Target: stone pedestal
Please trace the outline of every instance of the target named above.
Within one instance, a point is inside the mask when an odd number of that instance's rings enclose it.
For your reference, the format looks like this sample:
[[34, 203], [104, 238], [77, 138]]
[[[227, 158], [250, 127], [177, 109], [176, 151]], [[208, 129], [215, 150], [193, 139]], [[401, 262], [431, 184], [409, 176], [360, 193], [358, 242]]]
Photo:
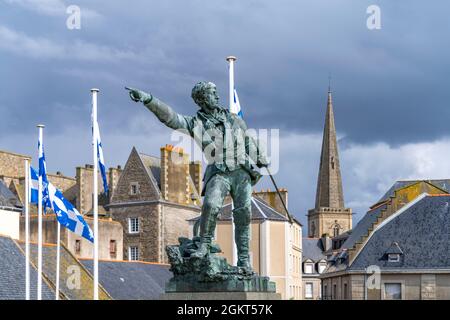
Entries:
[[269, 277], [261, 276], [257, 275], [251, 268], [247, 267], [230, 266], [224, 257], [217, 255], [222, 250], [215, 244], [210, 246], [209, 251], [202, 257], [191, 256], [191, 254], [200, 250], [201, 240], [199, 237], [195, 237], [191, 240], [180, 236], [179, 240], [180, 244], [176, 245], [167, 246], [166, 250], [171, 266], [170, 270], [174, 276], [166, 283], [165, 294], [161, 295], [161, 300], [281, 300], [281, 295], [276, 293], [275, 283], [270, 281]]
[[169, 292], [164, 294], [159, 298], [162, 300], [281, 300], [281, 296], [279, 293], [269, 292]]

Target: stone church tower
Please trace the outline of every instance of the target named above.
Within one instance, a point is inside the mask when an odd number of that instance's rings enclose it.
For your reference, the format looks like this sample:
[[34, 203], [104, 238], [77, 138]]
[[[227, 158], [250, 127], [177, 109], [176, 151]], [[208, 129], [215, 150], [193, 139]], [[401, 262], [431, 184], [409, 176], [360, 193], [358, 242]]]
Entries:
[[329, 89], [326, 115], [324, 129], [321, 155], [317, 186], [315, 208], [308, 211], [308, 236], [318, 238], [325, 234], [334, 237], [352, 228], [352, 210], [344, 207], [344, 201], [337, 144], [331, 93]]

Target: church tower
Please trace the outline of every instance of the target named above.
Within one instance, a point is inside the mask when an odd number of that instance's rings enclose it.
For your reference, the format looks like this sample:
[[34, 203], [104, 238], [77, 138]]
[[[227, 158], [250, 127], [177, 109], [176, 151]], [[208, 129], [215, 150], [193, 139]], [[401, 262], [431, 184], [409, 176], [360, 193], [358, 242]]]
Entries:
[[317, 185], [315, 208], [308, 211], [308, 236], [318, 238], [325, 234], [334, 237], [352, 228], [352, 210], [344, 207], [344, 201], [338, 151], [338, 147], [336, 139], [336, 133], [333, 110], [331, 90], [329, 89], [328, 94], [328, 98], [323, 137], [322, 147]]

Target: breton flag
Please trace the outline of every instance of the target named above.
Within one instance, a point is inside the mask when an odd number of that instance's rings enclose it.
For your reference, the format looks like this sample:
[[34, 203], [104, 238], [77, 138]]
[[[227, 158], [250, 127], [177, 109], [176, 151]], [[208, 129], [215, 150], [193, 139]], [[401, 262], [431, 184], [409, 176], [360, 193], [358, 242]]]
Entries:
[[49, 195], [50, 201], [51, 199], [52, 208], [56, 215], [59, 223], [66, 228], [78, 235], [83, 237], [92, 242], [94, 241], [93, 233], [89, 226], [75, 207], [66, 199], [64, 197], [61, 191], [56, 189], [50, 182], [48, 186]]
[[46, 173], [46, 166], [44, 150], [43, 146], [42, 141], [38, 140], [38, 144], [39, 164], [39, 177], [42, 177], [42, 197], [43, 211], [45, 214], [46, 208], [51, 208], [51, 203], [49, 198], [48, 189], [48, 184], [49, 184]]
[[239, 117], [243, 118], [243, 115], [239, 101], [239, 100], [236, 89], [234, 89], [233, 102], [231, 108], [231, 113], [237, 114]]
[[106, 170], [104, 158], [103, 154], [103, 150], [100, 135], [98, 122], [94, 122], [96, 123], [93, 123], [93, 133], [95, 136], [94, 141], [96, 141], [97, 149], [97, 157], [100, 170], [102, 176], [104, 191], [107, 195], [109, 191], [106, 176]]
[[[55, 213], [60, 224], [68, 229], [92, 242], [93, 242], [93, 233], [89, 226], [74, 206], [66, 199], [64, 197], [60, 190], [56, 189], [51, 183], [48, 183], [48, 194], [51, 207]], [[30, 166], [30, 203], [38, 204], [38, 174], [35, 169]]]
[[29, 198], [30, 196], [29, 202], [35, 204], [39, 203], [38, 202], [38, 174], [35, 169], [34, 169], [30, 166], [29, 165], [30, 171], [30, 175], [29, 173], [30, 178], [29, 185]]

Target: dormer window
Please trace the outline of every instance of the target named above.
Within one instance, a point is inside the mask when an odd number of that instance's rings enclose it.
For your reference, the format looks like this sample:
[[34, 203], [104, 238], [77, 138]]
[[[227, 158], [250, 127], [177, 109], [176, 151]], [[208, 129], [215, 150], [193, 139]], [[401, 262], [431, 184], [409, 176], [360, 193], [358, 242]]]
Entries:
[[323, 273], [326, 268], [326, 261], [320, 261], [318, 264], [318, 270], [319, 274]]
[[388, 254], [388, 262], [399, 262], [400, 260], [400, 254], [396, 254], [396, 253], [394, 254]]
[[388, 249], [386, 250], [385, 255], [387, 258], [388, 262], [393, 263], [400, 262], [401, 258], [401, 255], [403, 255], [403, 252], [397, 242], [392, 242], [392, 243]]
[[304, 273], [307, 274], [312, 274], [314, 270], [314, 263], [309, 261], [304, 263]]

